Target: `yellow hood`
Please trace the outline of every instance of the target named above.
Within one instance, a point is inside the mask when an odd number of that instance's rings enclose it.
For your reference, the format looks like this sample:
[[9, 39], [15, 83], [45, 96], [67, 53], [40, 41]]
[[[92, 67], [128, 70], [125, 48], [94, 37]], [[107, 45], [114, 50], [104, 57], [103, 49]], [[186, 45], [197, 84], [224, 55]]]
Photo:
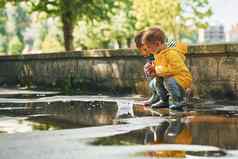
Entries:
[[187, 54], [188, 50], [188, 48], [187, 44], [183, 43], [176, 43], [176, 47], [174, 48], [167, 48], [158, 53], [158, 54], [162, 54], [166, 53], [170, 50], [175, 50], [177, 52], [181, 53], [183, 55]]
[[176, 45], [176, 49], [181, 53], [185, 55], [185, 53], [186, 55], [188, 51], [188, 47], [187, 44], [183, 43], [177, 43]]
[[167, 48], [158, 53], [157, 52], [157, 57], [160, 53], [160, 55], [163, 54], [167, 54], [172, 51], [172, 52], [176, 52], [180, 54], [178, 54], [183, 60], [184, 62], [185, 60], [185, 54], [187, 53], [188, 47], [185, 43], [177, 43], [175, 48]]

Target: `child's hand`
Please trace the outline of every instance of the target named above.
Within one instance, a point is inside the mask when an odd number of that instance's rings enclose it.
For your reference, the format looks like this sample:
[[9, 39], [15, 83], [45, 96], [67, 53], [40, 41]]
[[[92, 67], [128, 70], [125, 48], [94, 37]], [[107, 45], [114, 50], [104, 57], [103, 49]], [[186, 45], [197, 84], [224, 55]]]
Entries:
[[155, 67], [153, 63], [149, 62], [145, 64], [144, 67], [144, 73], [148, 76], [152, 77], [155, 76]]
[[160, 77], [163, 77], [164, 71], [166, 68], [162, 66], [156, 66], [156, 75]]
[[156, 70], [157, 74], [161, 74], [161, 73], [163, 69], [163, 67], [161, 66], [157, 66]]

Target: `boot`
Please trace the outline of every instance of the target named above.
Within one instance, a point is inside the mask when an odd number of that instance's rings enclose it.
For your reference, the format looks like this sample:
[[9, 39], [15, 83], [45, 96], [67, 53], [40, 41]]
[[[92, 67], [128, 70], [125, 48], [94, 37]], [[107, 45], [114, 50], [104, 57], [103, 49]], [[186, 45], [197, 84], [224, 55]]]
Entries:
[[170, 109], [175, 110], [183, 110], [183, 108], [186, 104], [185, 101], [178, 101], [180, 102], [175, 102], [171, 105], [169, 107]]
[[146, 101], [142, 101], [142, 104], [141, 105], [145, 106], [149, 106], [153, 104], [154, 103], [158, 102], [160, 99], [160, 97], [155, 93], [153, 93], [151, 97], [147, 100]]
[[151, 105], [151, 108], [168, 108], [169, 106], [169, 96], [168, 96], [164, 99], [162, 99], [155, 103]]

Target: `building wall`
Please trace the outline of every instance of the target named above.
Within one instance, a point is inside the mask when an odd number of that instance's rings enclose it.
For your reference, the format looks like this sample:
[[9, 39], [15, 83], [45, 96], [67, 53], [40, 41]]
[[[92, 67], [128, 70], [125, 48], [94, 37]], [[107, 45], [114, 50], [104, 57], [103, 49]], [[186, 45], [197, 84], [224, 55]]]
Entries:
[[238, 24], [235, 24], [235, 26], [234, 24], [229, 32], [229, 40], [232, 42], [237, 42], [238, 40]]
[[[118, 50], [96, 50], [90, 51], [61, 53], [41, 54], [36, 54], [17, 56], [0, 56], [0, 85], [16, 85], [18, 84], [32, 86], [32, 85], [46, 89], [56, 89], [60, 88], [64, 90], [69, 90], [73, 89], [81, 92], [100, 93], [111, 93], [117, 95], [127, 93], [135, 93], [148, 95], [149, 92], [143, 71], [143, 66], [145, 63], [145, 59], [135, 50], [122, 49]], [[238, 44], [219, 44], [215, 45], [195, 45], [189, 47], [189, 53], [187, 56], [187, 63], [193, 75], [193, 89], [196, 95], [203, 97], [223, 98], [228, 97], [238, 96]]]
[[224, 26], [222, 25], [213, 25], [208, 28], [209, 29], [204, 30], [204, 37], [205, 42], [210, 42], [208, 43], [214, 42], [212, 43], [217, 42], [222, 42], [226, 41], [225, 36]]

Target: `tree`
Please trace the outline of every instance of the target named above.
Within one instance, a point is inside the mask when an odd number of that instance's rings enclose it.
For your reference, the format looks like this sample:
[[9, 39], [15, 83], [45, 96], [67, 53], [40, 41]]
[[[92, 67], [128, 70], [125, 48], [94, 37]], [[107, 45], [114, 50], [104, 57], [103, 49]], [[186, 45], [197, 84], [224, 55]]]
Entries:
[[99, 48], [115, 48], [130, 47], [131, 41], [133, 40], [131, 40], [135, 32], [135, 26], [136, 20], [134, 16], [133, 17], [132, 6], [132, 0], [128, 0], [126, 4], [122, 2], [118, 3], [119, 7], [115, 9], [116, 14], [109, 17], [109, 20], [105, 20], [89, 22], [85, 21], [79, 21], [77, 24], [75, 32], [75, 44], [79, 46], [79, 48], [94, 48], [92, 49]]
[[178, 37], [179, 35], [178, 39], [180, 39], [184, 36], [191, 36], [191, 39], [189, 40], [193, 40], [195, 30], [197, 33], [198, 31], [198, 29], [204, 29], [208, 27], [208, 19], [212, 14], [212, 10], [210, 5], [209, 4], [208, 0], [180, 0], [180, 7], [181, 9], [180, 14], [177, 20], [177, 30], [180, 31], [180, 34], [177, 33]]
[[208, 2], [208, 0], [149, 0], [151, 1], [145, 0], [134, 0], [133, 8], [134, 10], [134, 14], [137, 20], [136, 26], [137, 30], [141, 30], [147, 27], [157, 25], [161, 26], [169, 36], [173, 36], [173, 38], [180, 40], [181, 38], [181, 34], [190, 34], [199, 28], [203, 27], [203, 28], [207, 26], [207, 20], [206, 22], [207, 17], [211, 16], [212, 12]]
[[22, 41], [21, 43], [20, 37], [19, 39], [16, 35], [15, 37], [11, 37], [13, 38], [9, 40], [8, 51], [9, 52], [14, 55], [18, 55], [21, 54], [24, 47]]
[[[59, 16], [61, 19], [64, 38], [64, 45], [66, 50], [69, 51], [74, 50], [73, 41], [73, 33], [75, 25], [78, 20], [95, 21], [103, 19], [108, 19], [111, 14], [113, 14], [118, 5], [118, 1], [110, 0], [69, 0], [51, 0], [37, 1], [31, 0], [30, 2], [34, 11], [38, 11], [45, 12], [50, 16]], [[125, 0], [121, 0], [119, 1], [123, 1]]]
[[6, 15], [6, 13], [4, 9], [2, 8], [0, 8], [0, 53], [5, 53], [6, 55], [7, 51], [7, 39], [5, 35], [6, 35], [6, 30], [5, 25], [7, 20]]
[[119, 48], [120, 48], [122, 41], [126, 41], [126, 45], [129, 49], [131, 42], [131, 40], [135, 32], [136, 19], [133, 13], [132, 6], [133, 8], [133, 1], [131, 0], [125, 4], [121, 4], [121, 8], [118, 10], [118, 14], [113, 17], [111, 21], [112, 37], [113, 37], [117, 40]]
[[4, 1], [0, 1], [0, 26], [1, 46], [1, 52], [8, 53], [21, 53], [24, 45], [24, 39], [23, 34], [25, 30], [29, 24], [29, 16], [25, 7], [26, 6], [22, 4], [24, 3], [16, 3], [15, 5], [11, 5], [10, 3], [6, 5]]

